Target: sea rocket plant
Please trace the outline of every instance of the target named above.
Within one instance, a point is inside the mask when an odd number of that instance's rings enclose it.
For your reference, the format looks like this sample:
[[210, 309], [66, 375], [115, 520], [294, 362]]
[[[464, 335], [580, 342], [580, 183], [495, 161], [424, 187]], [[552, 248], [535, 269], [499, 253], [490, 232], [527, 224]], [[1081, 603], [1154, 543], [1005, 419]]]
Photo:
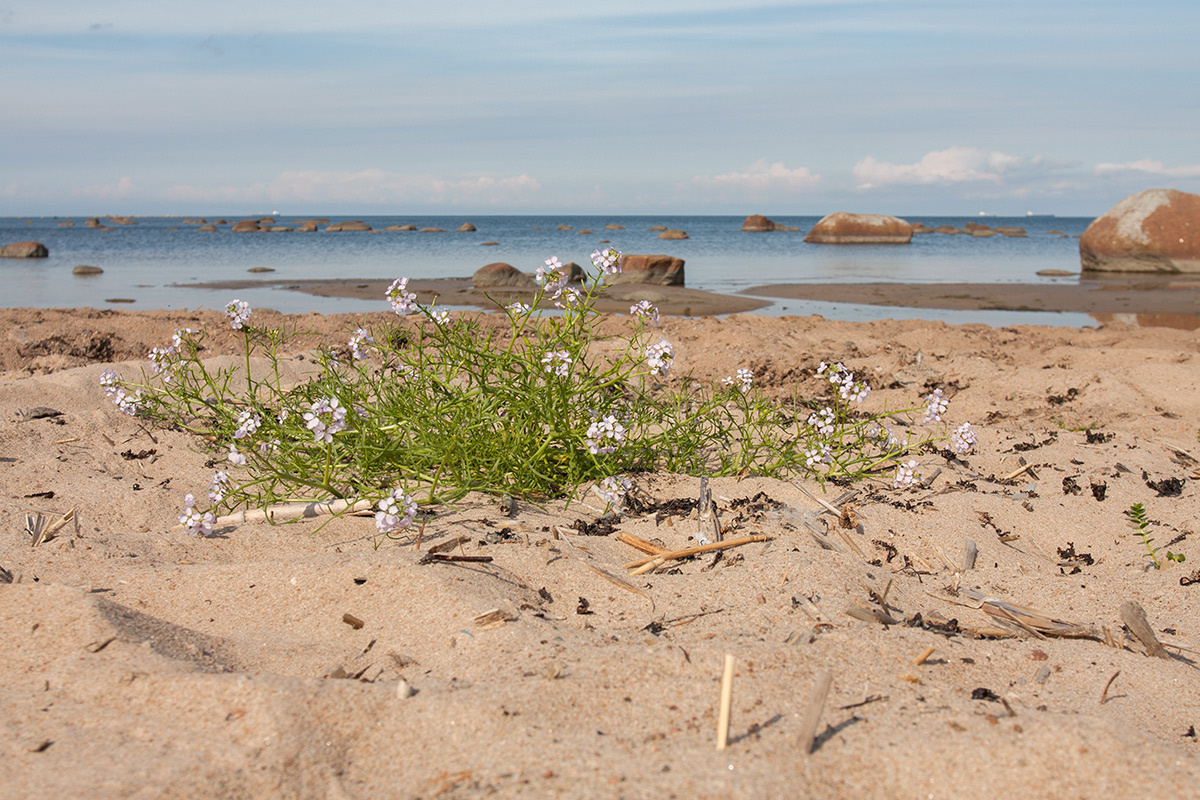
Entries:
[[541, 362], [544, 366], [545, 373], [552, 373], [560, 377], [566, 377], [569, 373], [572, 358], [568, 352], [564, 351], [555, 351], [548, 353], [542, 358]]
[[921, 480], [921, 474], [919, 468], [918, 461], [910, 459], [906, 462], [898, 466], [897, 470], [893, 483], [894, 488], [903, 489], [914, 489], [919, 488]]
[[977, 441], [977, 437], [973, 428], [969, 422], [965, 422], [954, 430], [950, 436], [951, 446], [955, 453], [962, 454], [966, 454], [972, 450]]
[[215, 522], [215, 515], [210, 511], [202, 514], [196, 510], [194, 496], [190, 493], [185, 496], [184, 504], [185, 508], [178, 518], [179, 524], [187, 528], [191, 535], [197, 535], [210, 536]]
[[945, 397], [941, 388], [935, 388], [932, 393], [925, 398], [926, 410], [924, 422], [928, 423], [937, 422], [942, 420], [942, 415], [946, 413], [948, 406], [948, 401]]

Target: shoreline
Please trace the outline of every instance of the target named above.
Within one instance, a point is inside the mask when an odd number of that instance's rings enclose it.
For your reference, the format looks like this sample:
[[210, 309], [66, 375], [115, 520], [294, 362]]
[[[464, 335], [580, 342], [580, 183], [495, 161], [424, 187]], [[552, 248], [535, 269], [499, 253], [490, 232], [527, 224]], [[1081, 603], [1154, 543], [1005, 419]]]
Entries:
[[[787, 299], [891, 307], [967, 311], [1019, 311], [1088, 314], [1101, 324], [1116, 322], [1191, 330], [1200, 329], [1200, 280], [1174, 276], [1170, 279], [1080, 280], [1075, 283], [911, 283], [889, 282], [853, 283], [797, 283], [757, 285], [732, 294], [675, 286], [624, 284], [608, 287], [595, 306], [604, 313], [623, 313], [631, 303], [646, 299], [655, 304], [663, 315], [704, 317], [757, 312]], [[370, 300], [382, 298], [390, 280], [344, 278], [299, 280], [253, 279], [180, 284], [182, 288], [237, 291], [244, 289], [282, 288], [322, 297]], [[475, 289], [470, 278], [411, 279], [409, 286], [424, 302], [492, 309], [495, 301], [530, 300], [534, 291], [503, 288], [488, 290]]]

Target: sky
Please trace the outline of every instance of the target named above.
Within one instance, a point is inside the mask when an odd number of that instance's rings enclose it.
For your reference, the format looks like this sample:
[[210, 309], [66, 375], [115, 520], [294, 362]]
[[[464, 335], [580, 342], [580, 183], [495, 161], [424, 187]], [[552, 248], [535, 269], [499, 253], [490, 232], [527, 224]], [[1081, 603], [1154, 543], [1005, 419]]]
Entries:
[[1017, 214], [1100, 215], [1126, 195], [1152, 187], [1200, 192], [1200, 4], [1192, 0], [1055, 0], [765, 3], [730, 0], [461, 0], [443, 4], [366, 0], [338, 6], [301, 0], [281, 4], [194, 0], [0, 0], [0, 216], [126, 214], [617, 214], [821, 215], [835, 211], [932, 215]]

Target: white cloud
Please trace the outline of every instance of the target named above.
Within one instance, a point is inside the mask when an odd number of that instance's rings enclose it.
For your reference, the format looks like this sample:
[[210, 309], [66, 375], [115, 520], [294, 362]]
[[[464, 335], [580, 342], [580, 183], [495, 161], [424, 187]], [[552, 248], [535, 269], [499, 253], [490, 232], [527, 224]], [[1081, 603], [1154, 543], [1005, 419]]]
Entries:
[[397, 173], [373, 168], [359, 171], [290, 171], [281, 173], [272, 180], [244, 185], [207, 186], [177, 185], [163, 191], [163, 199], [186, 202], [301, 202], [315, 205], [334, 204], [357, 204], [378, 205], [402, 202], [437, 205], [502, 205], [530, 197], [541, 189], [539, 181], [525, 174], [500, 178], [485, 176], [453, 180], [424, 175]]
[[1160, 161], [1149, 159], [1142, 159], [1122, 164], [1112, 163], [1101, 163], [1096, 165], [1093, 171], [1099, 175], [1135, 172], [1172, 177], [1192, 178], [1200, 177], [1200, 164], [1167, 167]]
[[983, 181], [1001, 183], [1003, 174], [1029, 162], [1029, 159], [994, 151], [989, 152], [976, 148], [954, 146], [947, 149], [928, 153], [914, 164], [895, 164], [879, 161], [869, 155], [853, 166], [853, 175], [858, 188], [865, 189], [894, 184], [947, 184]]
[[133, 181], [128, 177], [123, 177], [115, 184], [104, 184], [78, 188], [71, 193], [75, 196], [88, 197], [104, 200], [122, 199], [127, 197], [133, 192]]
[[770, 164], [763, 158], [751, 164], [745, 172], [736, 172], [710, 176], [698, 176], [693, 179], [695, 183], [710, 187], [740, 189], [755, 193], [761, 193], [781, 191], [801, 191], [813, 188], [820, 182], [822, 176], [812, 173], [807, 167], [788, 168], [781, 161]]

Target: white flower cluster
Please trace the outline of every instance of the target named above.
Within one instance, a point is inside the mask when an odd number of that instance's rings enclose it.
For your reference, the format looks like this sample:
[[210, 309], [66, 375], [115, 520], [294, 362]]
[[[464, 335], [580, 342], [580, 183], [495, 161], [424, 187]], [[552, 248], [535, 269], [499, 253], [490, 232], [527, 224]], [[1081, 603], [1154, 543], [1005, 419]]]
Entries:
[[229, 475], [223, 471], [218, 471], [213, 474], [208, 494], [210, 501], [215, 504], [221, 502], [227, 494], [232, 482]]
[[921, 480], [921, 475], [917, 461], [910, 460], [905, 463], [898, 466], [896, 474], [893, 483], [894, 488], [903, 489], [914, 489], [919, 487]]
[[[315, 441], [328, 443], [332, 442], [333, 435], [345, 429], [346, 409], [340, 406], [337, 397], [331, 398], [322, 398], [312, 403], [310, 411], [304, 414], [306, 425], [314, 433]], [[321, 416], [328, 414], [328, 421]]]
[[820, 362], [817, 372], [818, 375], [828, 372], [828, 379], [831, 384], [838, 388], [838, 393], [843, 400], [859, 403], [863, 402], [872, 390], [864, 381], [856, 381], [853, 373], [848, 371], [846, 367], [840, 362], [829, 366], [824, 362]]
[[954, 451], [959, 454], [965, 454], [971, 451], [976, 443], [977, 439], [976, 433], [969, 422], [965, 422], [953, 431], [950, 437], [951, 445]]
[[565, 351], [551, 351], [544, 356], [541, 362], [544, 366], [545, 372], [555, 374], [562, 378], [568, 375], [572, 359], [569, 353]]
[[393, 281], [386, 293], [386, 297], [392, 309], [397, 315], [404, 316], [417, 310], [416, 295], [407, 288], [409, 277], [403, 277]]
[[645, 351], [646, 362], [652, 375], [663, 375], [672, 368], [675, 354], [673, 346], [661, 338], [657, 344], [648, 346]]
[[568, 276], [564, 267], [556, 256], [552, 256], [544, 262], [544, 265], [536, 269], [535, 279], [538, 285], [542, 287], [545, 293], [550, 294], [557, 299], [568, 282]]
[[528, 314], [531, 307], [519, 300], [517, 300], [505, 307], [513, 316], [522, 316]]
[[352, 357], [355, 361], [361, 361], [366, 359], [370, 347], [374, 342], [373, 338], [367, 330], [363, 328], [358, 328], [350, 338], [348, 344], [351, 351]]
[[435, 310], [437, 311], [432, 311], [430, 316], [437, 325], [443, 326], [450, 322], [450, 313], [445, 310]]
[[226, 457], [229, 462], [237, 466], [245, 466], [247, 462], [246, 456], [238, 450], [235, 444], [230, 443], [229, 452]]
[[819, 411], [811, 414], [807, 420], [807, 424], [816, 430], [819, 435], [824, 436], [829, 436], [833, 434], [835, 429], [835, 414], [831, 407], [826, 406]]
[[241, 330], [249, 319], [253, 312], [248, 303], [239, 299], [233, 299], [226, 307], [225, 311], [226, 315], [229, 319], [231, 327], [236, 330]]
[[620, 506], [632, 487], [630, 478], [611, 476], [603, 479], [597, 486], [597, 494], [611, 506]]
[[739, 368], [735, 376], [727, 376], [722, 381], [725, 386], [736, 386], [743, 393], [749, 392], [753, 385], [754, 375], [750, 369], [746, 368]]
[[594, 455], [614, 453], [625, 437], [626, 429], [617, 419], [614, 415], [608, 415], [591, 423], [586, 434], [586, 444], [590, 453]]
[[641, 300], [630, 307], [630, 315], [640, 317], [643, 321], [648, 321], [651, 326], [658, 326], [660, 317], [659, 310], [648, 300]]
[[561, 290], [555, 302], [555, 306], [561, 309], [572, 308], [580, 308], [583, 304], [583, 294], [579, 289], [571, 287]]
[[388, 496], [378, 501], [375, 519], [377, 528], [381, 534], [387, 534], [399, 529], [408, 527], [412, 522], [418, 510], [416, 501], [401, 489], [397, 488]]
[[832, 448], [827, 442], [819, 447], [811, 448], [805, 451], [805, 463], [806, 467], [815, 471], [822, 464], [832, 463]]
[[192, 494], [187, 494], [184, 501], [185, 505], [184, 511], [178, 517], [179, 524], [186, 527], [191, 535], [202, 535], [207, 536], [211, 535], [215, 517], [211, 511], [205, 512], [202, 516], [195, 508], [195, 501]]
[[261, 416], [249, 409], [241, 412], [237, 421], [238, 427], [232, 436], [236, 439], [240, 439], [252, 436], [258, 429], [261, 426], [262, 420]]
[[924, 422], [929, 423], [941, 421], [943, 413], [945, 415], [948, 405], [948, 399], [944, 397], [942, 388], [935, 388], [932, 393], [925, 398], [926, 408], [926, 412]]
[[122, 377], [110, 368], [103, 370], [98, 381], [108, 397], [118, 408], [120, 412], [129, 416], [136, 416], [141, 409], [142, 397], [142, 391], [138, 390], [131, 394], [120, 384]]
[[591, 262], [604, 274], [616, 274], [621, 272], [621, 263], [623, 258], [623, 254], [614, 248], [609, 247], [595, 250], [591, 255]]

